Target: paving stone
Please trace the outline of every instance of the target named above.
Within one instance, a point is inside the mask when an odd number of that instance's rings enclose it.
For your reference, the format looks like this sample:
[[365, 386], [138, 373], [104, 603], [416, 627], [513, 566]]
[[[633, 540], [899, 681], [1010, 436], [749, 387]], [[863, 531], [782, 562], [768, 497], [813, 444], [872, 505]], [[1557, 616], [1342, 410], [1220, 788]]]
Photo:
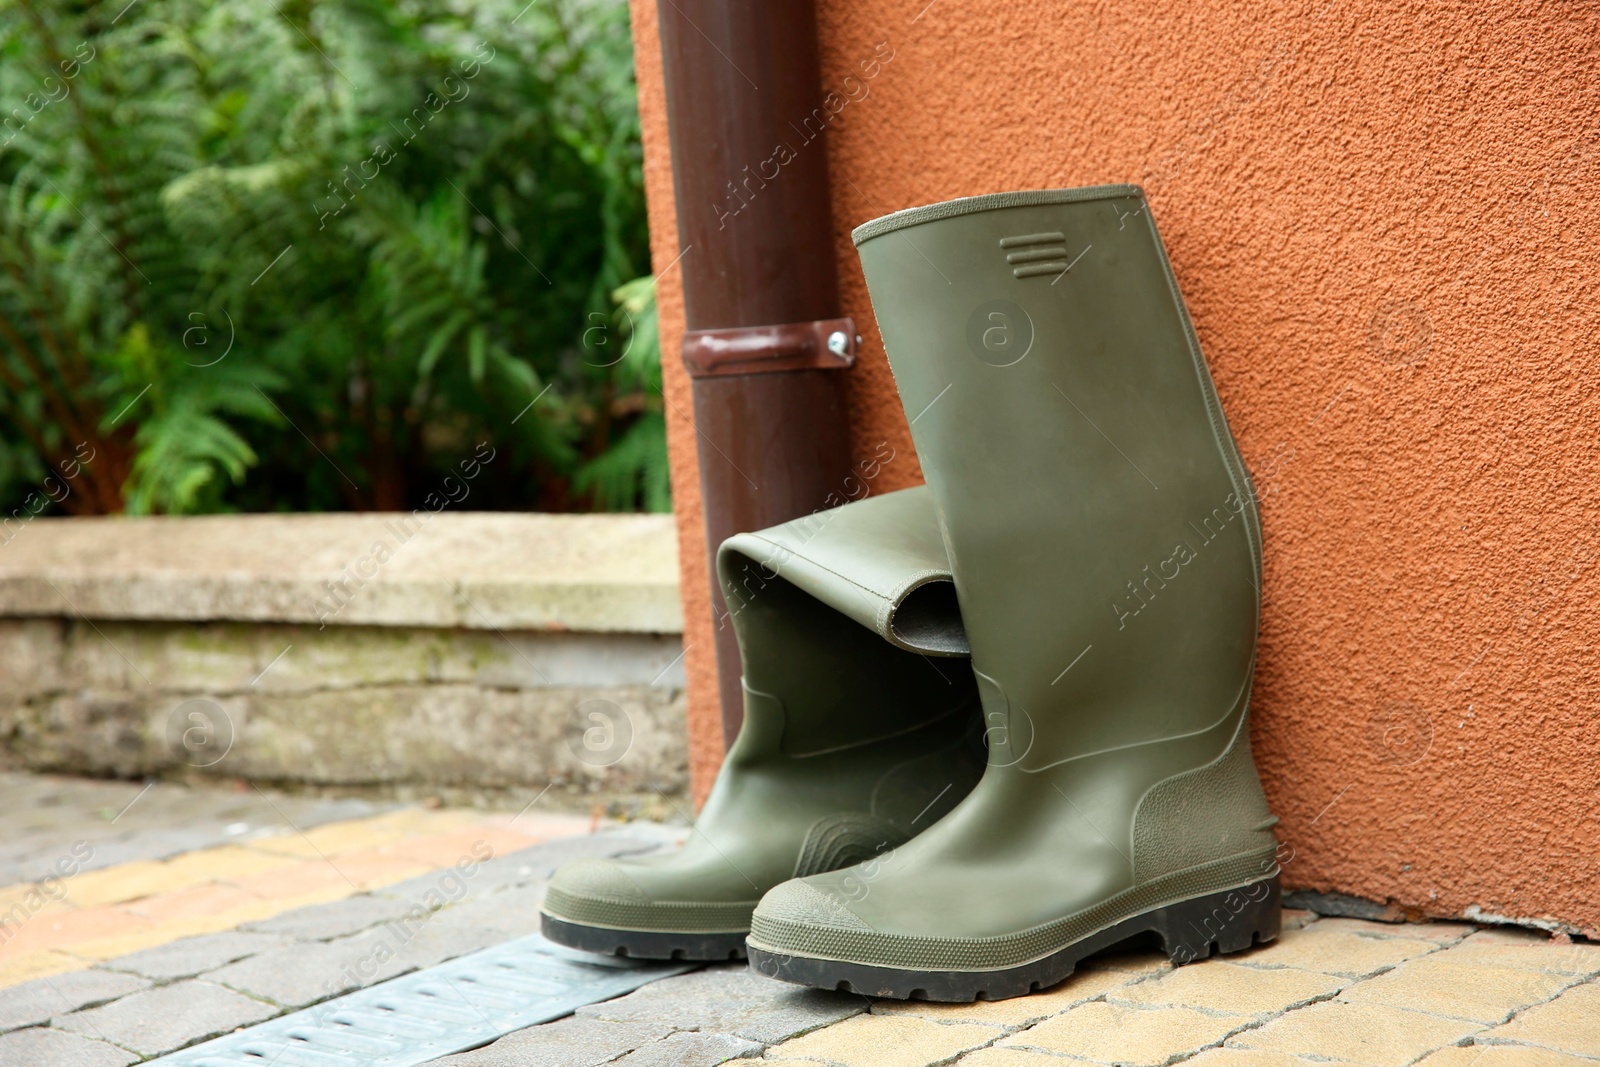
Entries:
[[1242, 1015], [1260, 1016], [1280, 1012], [1331, 996], [1346, 984], [1347, 980], [1311, 971], [1287, 968], [1258, 968], [1212, 960], [1179, 967], [1165, 975], [1115, 990], [1109, 997], [1110, 1001], [1139, 1005], [1185, 1007]]
[[872, 1003], [873, 1014], [913, 1016], [942, 1021], [965, 1021], [1013, 1027], [1025, 1026], [1138, 981], [1138, 975], [1129, 972], [1105, 970], [1080, 972], [1047, 991], [1000, 1001], [982, 1001], [969, 1004], [945, 1004], [920, 1001], [877, 1000]]
[[1067, 1060], [1057, 1056], [1017, 1049], [987, 1048], [968, 1053], [954, 1062], [959, 1067], [1065, 1067], [1084, 1062], [1077, 1060]]
[[728, 1034], [769, 1044], [779, 1042], [862, 1013], [869, 1005], [865, 998], [849, 994], [800, 988], [756, 975], [743, 966], [721, 966], [655, 981], [621, 998], [577, 1009], [578, 1016], [624, 1021], [657, 1023], [679, 1030], [696, 1030]]
[[785, 1042], [767, 1050], [766, 1059], [783, 1061], [816, 1059], [846, 1067], [923, 1067], [950, 1059], [959, 1053], [988, 1043], [1005, 1032], [997, 1027], [963, 1023], [943, 1024], [924, 1019], [875, 1015], [859, 1015], [842, 1022]]
[[1507, 1023], [1489, 1031], [1483, 1038], [1489, 1041], [1510, 1041], [1593, 1057], [1600, 1057], [1600, 984], [1591, 983], [1571, 988], [1550, 1002], [1530, 1008]]
[[289, 861], [281, 857], [230, 844], [191, 851], [165, 860], [126, 863], [80, 875], [70, 883], [69, 896], [77, 907], [89, 907], [127, 902], [216, 882], [236, 884], [252, 876], [284, 866]]
[[1184, 1067], [1339, 1067], [1349, 1061], [1313, 1060], [1278, 1052], [1223, 1047], [1206, 1050], [1192, 1059], [1183, 1061]]
[[1406, 961], [1394, 970], [1348, 987], [1340, 998], [1353, 1003], [1383, 1004], [1488, 1024], [1503, 1022], [1521, 1008], [1547, 1000], [1573, 981], [1570, 975], [1542, 973], [1448, 961], [1448, 953]]
[[592, 1067], [609, 1062], [626, 1053], [666, 1037], [671, 1031], [664, 1026], [578, 1017], [568, 1018], [516, 1031], [482, 1048], [432, 1061], [427, 1067], [530, 1067], [548, 1064], [563, 1067]]
[[1133, 1008], [1093, 1001], [1046, 1020], [1001, 1041], [1001, 1047], [1027, 1047], [1109, 1063], [1138, 1067], [1162, 1065], [1174, 1058], [1222, 1041], [1229, 1034], [1255, 1020], [1244, 1016], [1212, 1015], [1186, 1008]]
[[[398, 944], [398, 949], [390, 969], [397, 973], [434, 966], [445, 961], [503, 943], [511, 939], [503, 931], [474, 927], [437, 925], [431, 924], [422, 928]], [[391, 927], [359, 936], [377, 939], [386, 935]]]
[[1234, 956], [1233, 962], [1255, 966], [1292, 967], [1354, 977], [1366, 977], [1391, 968], [1408, 959], [1439, 950], [1439, 945], [1427, 940], [1396, 937], [1376, 937], [1324, 928], [1330, 920], [1322, 920], [1303, 930], [1282, 932], [1276, 941]]
[[1573, 975], [1590, 976], [1600, 974], [1600, 944], [1558, 943], [1546, 936], [1524, 931], [1485, 930], [1477, 932], [1446, 951], [1443, 957], [1459, 962]]
[[143, 978], [93, 969], [87, 969], [37, 979], [0, 990], [0, 1031], [36, 1025], [85, 1007], [109, 1001], [147, 987], [151, 984]]
[[1300, 929], [1319, 920], [1319, 916], [1314, 912], [1308, 910], [1285, 907], [1281, 909], [1281, 928], [1286, 929]]
[[[602, 832], [540, 843], [482, 862], [465, 881], [466, 893], [464, 900], [477, 899], [506, 888], [547, 881], [557, 867], [572, 859], [587, 857], [610, 857], [646, 852], [658, 847], [657, 843], [644, 836], [634, 836], [613, 832]], [[439, 872], [406, 879], [374, 891], [376, 895], [419, 901], [438, 888]]]
[[1474, 933], [1477, 928], [1469, 923], [1435, 922], [1405, 922], [1389, 923], [1342, 917], [1328, 917], [1319, 920], [1318, 929], [1371, 936], [1434, 941], [1438, 944], [1453, 944]]
[[28, 1028], [0, 1036], [0, 1063], [13, 1067], [123, 1067], [140, 1058], [135, 1055], [105, 1042], [57, 1030], [41, 1028]]
[[762, 1052], [761, 1044], [727, 1034], [695, 1033], [675, 1033], [662, 1040], [646, 1045], [613, 1062], [612, 1067], [716, 1067], [735, 1057], [742, 1057]]
[[1471, 1045], [1443, 1049], [1418, 1062], [1417, 1067], [1594, 1067], [1596, 1060], [1522, 1045]]
[[447, 907], [436, 913], [430, 924], [445, 927], [469, 927], [500, 932], [504, 941], [540, 931], [539, 907], [542, 902], [545, 887], [543, 882], [533, 886], [506, 889], [483, 897]]
[[132, 994], [105, 1006], [84, 1010], [54, 1020], [57, 1027], [85, 1036], [101, 1038], [149, 1056], [171, 1051], [277, 1014], [275, 1008], [208, 982], [188, 980]]
[[1307, 1006], [1272, 1020], [1260, 1027], [1234, 1036], [1227, 1042], [1230, 1047], [1249, 1048], [1343, 1061], [1374, 1067], [1400, 1067], [1433, 1050], [1453, 1044], [1481, 1029], [1477, 1024], [1442, 1018], [1383, 1005], [1353, 1004], [1335, 1001]]
[[386, 929], [330, 942], [299, 943], [261, 954], [206, 973], [206, 979], [289, 1008], [299, 1008], [349, 990], [382, 981], [412, 969], [416, 965], [403, 957], [404, 943]]
[[281, 947], [290, 942], [290, 938], [278, 935], [230, 931], [187, 938], [110, 960], [101, 966], [111, 970], [131, 972], [155, 979], [167, 980], [192, 976], [262, 952]]
[[245, 924], [241, 929], [263, 933], [280, 934], [303, 940], [326, 940], [351, 934], [406, 915], [413, 907], [404, 901], [385, 896], [360, 894], [340, 900], [292, 910], [263, 921]]

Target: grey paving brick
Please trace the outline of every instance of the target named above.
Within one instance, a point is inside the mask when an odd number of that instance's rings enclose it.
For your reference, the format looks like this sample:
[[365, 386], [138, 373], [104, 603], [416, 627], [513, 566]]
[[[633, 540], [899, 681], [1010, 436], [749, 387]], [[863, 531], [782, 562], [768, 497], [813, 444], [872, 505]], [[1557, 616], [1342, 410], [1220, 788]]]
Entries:
[[[616, 832], [603, 832], [546, 842], [490, 859], [478, 865], [466, 882], [466, 899], [476, 899], [504, 888], [545, 881], [562, 864], [572, 859], [597, 856], [618, 856], [648, 852], [660, 847], [659, 842], [645, 835]], [[380, 895], [421, 902], [439, 883], [439, 872], [395, 883], [376, 892]]]
[[615, 1000], [578, 1008], [577, 1016], [616, 1021], [651, 1021], [675, 1029], [727, 1034], [771, 1044], [861, 1013], [869, 1006], [865, 998], [851, 994], [798, 988], [754, 974], [742, 967], [720, 966], [689, 974], [659, 980]]
[[233, 989], [291, 1008], [302, 1007], [341, 993], [393, 977], [412, 968], [410, 963], [397, 962], [402, 945], [390, 934], [382, 929], [331, 942], [298, 943], [252, 957], [206, 973], [205, 978]]
[[549, 1065], [563, 1067], [592, 1067], [609, 1062], [624, 1054], [657, 1041], [671, 1033], [667, 1027], [645, 1023], [620, 1023], [595, 1019], [569, 1017], [564, 1019], [514, 1032], [480, 1049], [432, 1061], [429, 1067], [527, 1067]]
[[171, 1051], [277, 1014], [275, 1008], [205, 981], [189, 980], [135, 993], [101, 1007], [76, 1012], [56, 1019], [53, 1025], [82, 1036], [100, 1038], [148, 1056]]
[[187, 938], [114, 959], [102, 965], [107, 969], [134, 973], [161, 980], [190, 977], [244, 958], [289, 944], [293, 939], [282, 935], [230, 931]]
[[499, 932], [503, 941], [538, 932], [540, 928], [539, 909], [546, 887], [542, 882], [537, 885], [507, 889], [482, 898], [445, 908], [436, 914], [432, 924], [442, 927], [471, 927]]
[[134, 975], [111, 973], [96, 968], [37, 979], [0, 990], [0, 1031], [41, 1024], [54, 1017], [66, 1015], [83, 1007], [106, 1002], [147, 987], [150, 982]]
[[411, 907], [404, 900], [391, 897], [359, 894], [342, 900], [295, 909], [266, 920], [246, 924], [240, 929], [265, 933], [281, 934], [303, 940], [326, 940], [351, 934], [405, 915]]
[[137, 1055], [104, 1042], [53, 1029], [31, 1028], [16, 1031], [0, 1036], [0, 1063], [10, 1067], [122, 1067], [139, 1059]]
[[613, 1062], [612, 1067], [711, 1067], [742, 1057], [759, 1055], [765, 1046], [745, 1039], [725, 1034], [693, 1033], [675, 1033], [661, 1040], [642, 1047]]

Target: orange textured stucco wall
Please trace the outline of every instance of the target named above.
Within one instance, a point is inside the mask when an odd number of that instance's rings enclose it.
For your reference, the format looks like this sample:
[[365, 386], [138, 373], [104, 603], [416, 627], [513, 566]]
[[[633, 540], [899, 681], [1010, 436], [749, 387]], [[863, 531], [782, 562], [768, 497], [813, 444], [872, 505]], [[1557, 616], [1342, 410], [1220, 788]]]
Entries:
[[[828, 143], [843, 304], [867, 339], [851, 384], [854, 448], [864, 456], [886, 441], [900, 454], [876, 483], [881, 490], [921, 480], [848, 235], [857, 223], [903, 207], [1000, 190], [1136, 181], [1147, 189], [1236, 436], [1263, 495], [1266, 581], [1253, 739], [1289, 858], [1286, 884], [1394, 903], [1413, 913], [1557, 919], [1600, 934], [1600, 652], [1600, 350], [1600, 210], [1600, 7], [1577, 3], [1482, 5], [1364, 2], [1037, 5], [998, 0], [820, 0], [824, 88], [845, 92], [845, 78], [886, 41], [894, 57], [831, 123]], [[661, 284], [674, 481], [682, 541], [695, 782], [702, 797], [720, 754], [689, 386], [676, 360], [682, 297], [672, 271]], [[633, 0], [656, 265], [677, 256], [654, 0]]]

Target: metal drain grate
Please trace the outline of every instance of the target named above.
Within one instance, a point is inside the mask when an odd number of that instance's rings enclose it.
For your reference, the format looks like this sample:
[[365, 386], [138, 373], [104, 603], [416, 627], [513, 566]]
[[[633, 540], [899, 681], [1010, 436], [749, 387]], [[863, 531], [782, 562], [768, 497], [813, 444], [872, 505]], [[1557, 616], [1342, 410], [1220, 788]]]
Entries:
[[580, 1006], [615, 997], [657, 979], [694, 969], [692, 964], [649, 964], [572, 952], [535, 934], [372, 986], [148, 1062], [146, 1067], [407, 1067], [478, 1046], [517, 1029], [563, 1016]]

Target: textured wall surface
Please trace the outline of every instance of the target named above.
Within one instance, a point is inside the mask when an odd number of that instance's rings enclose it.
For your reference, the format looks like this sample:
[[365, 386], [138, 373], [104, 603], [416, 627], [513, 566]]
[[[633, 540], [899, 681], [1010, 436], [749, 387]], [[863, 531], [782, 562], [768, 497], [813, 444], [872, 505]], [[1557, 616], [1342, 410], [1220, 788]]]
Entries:
[[[1600, 390], [1596, 179], [1600, 177], [1600, 7], [1581, 3], [1473, 5], [1345, 0], [1235, 4], [1045, 6], [998, 0], [820, 0], [823, 88], [853, 96], [830, 122], [828, 140], [844, 306], [867, 338], [851, 394], [856, 452], [896, 448], [878, 487], [896, 489], [921, 480], [847, 233], [862, 221], [905, 207], [992, 191], [1134, 181], [1146, 187], [1227, 411], [1262, 496], [1267, 575], [1253, 738], [1289, 859], [1288, 885], [1357, 895], [1415, 912], [1555, 919], [1600, 933], [1600, 717], [1596, 716], [1600, 575]], [[703, 794], [720, 753], [688, 384], [675, 358], [682, 306], [672, 272], [662, 282], [663, 334], [685, 601], [692, 767]], [[656, 265], [677, 257], [653, 0], [633, 0]], [[868, 83], [845, 83], [884, 43], [893, 56]]]

